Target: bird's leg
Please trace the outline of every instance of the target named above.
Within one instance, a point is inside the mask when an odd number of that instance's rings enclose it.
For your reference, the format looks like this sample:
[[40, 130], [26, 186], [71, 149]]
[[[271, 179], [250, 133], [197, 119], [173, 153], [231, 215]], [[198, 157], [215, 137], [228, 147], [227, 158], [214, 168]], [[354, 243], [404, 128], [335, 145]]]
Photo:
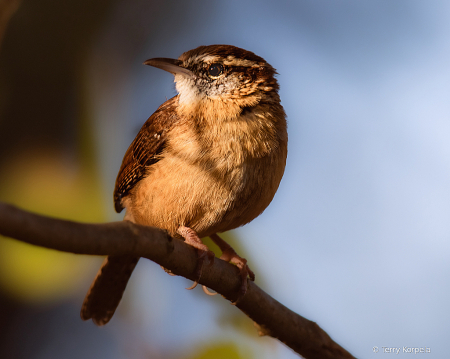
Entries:
[[191, 287], [187, 288], [189, 290], [193, 289], [197, 286], [201, 276], [204, 262], [207, 257], [209, 261], [209, 265], [212, 265], [214, 262], [215, 255], [202, 241], [196, 232], [188, 227], [180, 226], [177, 231], [184, 239], [186, 243], [192, 246], [198, 250], [198, 259], [197, 266], [195, 272], [196, 279]]
[[239, 297], [237, 301], [246, 293], [247, 289], [247, 276], [253, 281], [255, 280], [255, 276], [253, 272], [247, 264], [247, 260], [239, 256], [231, 246], [222, 239], [216, 234], [214, 234], [209, 237], [218, 245], [222, 252], [220, 259], [235, 264], [239, 268], [241, 277], [241, 285], [239, 293]]

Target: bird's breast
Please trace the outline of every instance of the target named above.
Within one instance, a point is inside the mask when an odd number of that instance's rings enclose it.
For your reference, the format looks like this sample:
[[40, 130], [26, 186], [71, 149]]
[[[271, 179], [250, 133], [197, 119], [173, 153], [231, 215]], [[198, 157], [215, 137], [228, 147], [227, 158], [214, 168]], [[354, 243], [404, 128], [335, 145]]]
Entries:
[[284, 171], [286, 156], [286, 141], [277, 134], [276, 130], [253, 133], [247, 122], [243, 121], [239, 123], [228, 123], [219, 125], [204, 123], [197, 124], [185, 123], [172, 129], [167, 146], [160, 160], [150, 168], [147, 177], [140, 181], [133, 195], [133, 215], [139, 223], [151, 225], [166, 229], [174, 236], [178, 227], [182, 225], [190, 227], [203, 236], [232, 229], [249, 222], [261, 213], [271, 201], [277, 189]]

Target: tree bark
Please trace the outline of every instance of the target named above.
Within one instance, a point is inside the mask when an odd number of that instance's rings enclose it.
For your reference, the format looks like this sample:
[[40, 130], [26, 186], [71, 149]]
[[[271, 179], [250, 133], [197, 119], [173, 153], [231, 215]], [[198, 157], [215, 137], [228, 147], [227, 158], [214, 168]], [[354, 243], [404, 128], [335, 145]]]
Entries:
[[[161, 229], [134, 224], [126, 221], [101, 224], [87, 224], [51, 218], [31, 213], [0, 202], [0, 234], [32, 244], [52, 249], [79, 254], [100, 255], [133, 255], [147, 258], [161, 265], [175, 274], [193, 280], [197, 261], [196, 250], [182, 241], [171, 237]], [[254, 321], [259, 330], [260, 335], [269, 335], [279, 340], [307, 359], [323, 359], [354, 358], [351, 354], [336, 343], [315, 323], [295, 313], [268, 295], [253, 282], [249, 282], [247, 293], [235, 305]], [[202, 274], [199, 283], [214, 290], [232, 302], [236, 301], [240, 283], [239, 271], [235, 266], [216, 258], [213, 265]]]

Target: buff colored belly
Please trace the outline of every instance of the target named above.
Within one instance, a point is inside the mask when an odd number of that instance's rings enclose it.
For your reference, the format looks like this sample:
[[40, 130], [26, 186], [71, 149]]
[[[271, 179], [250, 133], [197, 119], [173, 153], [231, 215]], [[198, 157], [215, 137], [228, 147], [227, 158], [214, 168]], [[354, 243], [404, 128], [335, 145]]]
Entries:
[[[261, 176], [260, 171], [268, 165], [267, 160], [273, 165], [273, 159], [269, 158], [254, 160], [230, 170], [210, 169], [205, 169], [205, 165], [197, 164], [190, 164], [178, 157], [168, 155], [152, 166], [148, 176], [139, 182], [133, 191], [127, 208], [137, 223], [159, 227], [167, 230], [173, 236], [177, 236], [176, 232], [179, 226], [187, 226], [196, 231], [201, 237], [235, 228], [247, 223], [256, 217], [265, 209], [272, 199], [278, 187], [283, 171], [272, 171]], [[284, 166], [284, 161], [277, 162], [277, 166]], [[278, 178], [274, 178], [274, 173], [278, 173]], [[253, 178], [260, 178], [256, 182]]]

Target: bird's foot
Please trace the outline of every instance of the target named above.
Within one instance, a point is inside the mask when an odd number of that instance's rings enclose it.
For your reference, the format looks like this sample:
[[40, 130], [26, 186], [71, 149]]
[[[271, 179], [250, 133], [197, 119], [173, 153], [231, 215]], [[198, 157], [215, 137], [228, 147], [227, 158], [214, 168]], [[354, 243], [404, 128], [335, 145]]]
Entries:
[[198, 250], [198, 256], [197, 265], [195, 271], [195, 280], [192, 286], [185, 289], [191, 290], [195, 288], [198, 284], [199, 279], [200, 280], [205, 260], [205, 259], [209, 259], [209, 266], [213, 265], [215, 256], [213, 252], [203, 243], [197, 233], [189, 227], [182, 226], [178, 228], [178, 233], [184, 238], [186, 243], [192, 246]]
[[222, 252], [220, 259], [235, 264], [238, 268], [240, 272], [241, 280], [241, 285], [239, 290], [239, 294], [237, 300], [232, 304], [235, 304], [246, 294], [247, 290], [248, 278], [253, 281], [255, 280], [255, 275], [252, 271], [247, 264], [247, 260], [239, 256], [231, 246], [222, 239], [216, 234], [210, 236], [213, 241], [218, 245]]
[[232, 304], [236, 304], [247, 292], [248, 278], [253, 281], [255, 280], [255, 275], [248, 265], [246, 259], [239, 256], [232, 247], [230, 247], [223, 252], [220, 259], [235, 264], [239, 268], [241, 279], [241, 285], [239, 290], [239, 294], [237, 300]]
[[171, 276], [177, 276], [177, 275], [173, 273], [170, 269], [168, 269], [161, 265], [160, 267], [168, 274]]

